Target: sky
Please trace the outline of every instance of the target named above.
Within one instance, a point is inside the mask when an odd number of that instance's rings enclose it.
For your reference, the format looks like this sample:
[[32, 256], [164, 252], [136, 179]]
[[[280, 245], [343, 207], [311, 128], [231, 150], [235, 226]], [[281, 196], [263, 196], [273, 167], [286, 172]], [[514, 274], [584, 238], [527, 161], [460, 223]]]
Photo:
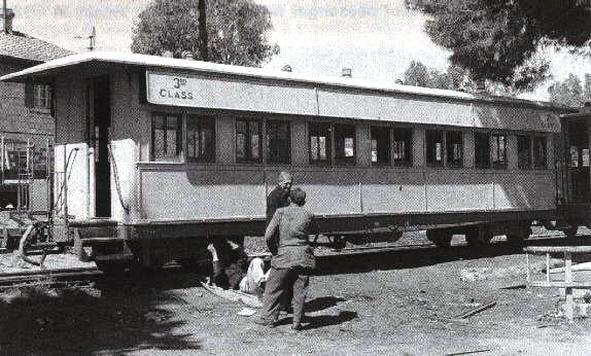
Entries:
[[[401, 77], [412, 60], [419, 60], [426, 65], [443, 71], [447, 66], [450, 52], [433, 44], [423, 29], [426, 18], [422, 13], [406, 10], [402, 0], [253, 0], [269, 8], [274, 28], [269, 38], [280, 45], [280, 54], [263, 66], [276, 70], [289, 63], [294, 72], [308, 75], [339, 76], [343, 67], [352, 68], [353, 77], [383, 82], [393, 82]], [[149, 4], [150, 0], [8, 0], [8, 7], [15, 9], [14, 29], [78, 52], [86, 51], [88, 44], [86, 37], [95, 25], [97, 33], [97, 50], [129, 51], [133, 25], [139, 13]], [[581, 76], [585, 73], [591, 73], [591, 59], [577, 59], [567, 53], [548, 53], [551, 60], [551, 72], [554, 80], [564, 80], [571, 72]], [[541, 100], [546, 100], [549, 82], [523, 97]]]

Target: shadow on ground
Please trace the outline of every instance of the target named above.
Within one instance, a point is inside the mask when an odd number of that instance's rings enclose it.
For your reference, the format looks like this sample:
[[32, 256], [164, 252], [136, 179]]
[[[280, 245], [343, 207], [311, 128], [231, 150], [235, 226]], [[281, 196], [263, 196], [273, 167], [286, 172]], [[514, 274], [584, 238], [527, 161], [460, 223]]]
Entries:
[[453, 261], [462, 260], [478, 259], [482, 258], [518, 254], [523, 254], [523, 246], [506, 243], [495, 243], [495, 244], [484, 246], [455, 246], [444, 248], [432, 246], [425, 248], [419, 248], [379, 251], [366, 254], [362, 253], [356, 254], [337, 256], [321, 256], [317, 257], [317, 262], [316, 275], [324, 275], [350, 273], [360, 273], [375, 270], [383, 270], [413, 268], [434, 265]]
[[172, 313], [165, 305], [182, 304], [171, 294], [163, 293], [160, 287], [150, 288], [121, 282], [105, 281], [94, 288], [76, 287], [56, 290], [45, 287], [26, 288], [6, 294], [4, 300], [0, 301], [0, 354], [5, 355], [30, 354], [88, 354], [92, 353], [121, 354], [136, 350], [200, 350], [200, 345], [188, 335], [172, 334], [172, 329], [180, 326], [184, 322], [174, 320]]

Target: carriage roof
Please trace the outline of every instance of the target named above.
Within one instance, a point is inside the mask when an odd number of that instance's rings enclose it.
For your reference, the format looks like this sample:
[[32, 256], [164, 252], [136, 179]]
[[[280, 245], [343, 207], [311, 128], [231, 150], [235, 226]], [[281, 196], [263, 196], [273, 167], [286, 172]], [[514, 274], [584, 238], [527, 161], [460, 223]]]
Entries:
[[458, 91], [419, 87], [372, 80], [373, 81], [342, 77], [325, 77], [300, 74], [259, 68], [220, 64], [208, 62], [122, 52], [87, 52], [57, 59], [0, 77], [1, 81], [13, 81], [20, 82], [38, 76], [52, 76], [61, 69], [91, 62], [98, 62], [155, 68], [159, 68], [191, 72], [209, 73], [271, 80], [281, 82], [305, 83], [355, 89], [381, 91], [402, 94], [437, 97], [462, 100], [520, 104], [561, 110], [565, 109], [547, 102], [469, 93]]
[[101, 64], [108, 66], [136, 67], [145, 71], [149, 88], [150, 77], [182, 75], [193, 80], [199, 88], [207, 88], [207, 94], [197, 96], [189, 105], [185, 102], [153, 101], [148, 88], [148, 102], [155, 104], [199, 107], [204, 108], [341, 118], [353, 118], [380, 121], [397, 121], [417, 124], [446, 125], [464, 127], [531, 131], [556, 132], [560, 130], [558, 115], [570, 110], [545, 102], [420, 87], [342, 77], [322, 77], [258, 68], [219, 64], [207, 62], [128, 53], [102, 52], [88, 52], [58, 59], [0, 77], [4, 81], [42, 81], [71, 73], [68, 69], [78, 66]]

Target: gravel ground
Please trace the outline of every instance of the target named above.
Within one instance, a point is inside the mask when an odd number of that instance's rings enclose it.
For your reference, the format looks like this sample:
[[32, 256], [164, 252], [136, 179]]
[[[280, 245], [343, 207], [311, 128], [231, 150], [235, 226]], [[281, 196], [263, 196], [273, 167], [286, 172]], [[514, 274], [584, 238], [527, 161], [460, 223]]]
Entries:
[[[245, 306], [237, 302], [228, 302], [200, 287], [195, 274], [167, 273], [126, 276], [124, 280], [105, 281], [90, 288], [75, 287], [56, 290], [37, 288], [4, 292], [0, 305], [0, 355], [34, 354], [135, 354], [146, 355], [197, 354], [366, 354], [435, 355], [474, 352], [481, 354], [590, 354], [590, 320], [580, 318], [573, 324], [566, 323], [557, 313], [558, 290], [520, 288], [525, 281], [525, 257], [517, 251], [498, 250], [468, 253], [456, 246], [457, 253], [449, 254], [433, 249], [351, 257], [347, 259], [323, 258], [319, 265], [325, 272], [312, 278], [307, 307], [308, 323], [306, 329], [298, 333], [290, 331], [290, 318], [284, 319], [282, 325], [272, 329], [258, 326], [251, 321], [257, 316], [245, 317], [237, 315]], [[495, 306], [463, 320], [454, 320], [454, 316], [494, 300]], [[544, 262], [540, 256], [532, 259], [537, 278]]]

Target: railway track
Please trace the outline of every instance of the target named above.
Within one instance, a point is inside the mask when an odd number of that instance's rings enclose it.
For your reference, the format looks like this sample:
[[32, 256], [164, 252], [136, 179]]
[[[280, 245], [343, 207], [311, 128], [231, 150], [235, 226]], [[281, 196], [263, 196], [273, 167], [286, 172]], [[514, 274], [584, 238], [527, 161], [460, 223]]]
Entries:
[[[386, 256], [407, 251], [416, 251], [421, 253], [416, 258], [425, 258], [425, 254], [435, 259], [456, 256], [457, 258], [470, 257], [478, 258], [481, 254], [488, 254], [503, 253], [507, 251], [517, 252], [524, 246], [553, 244], [562, 245], [578, 245], [587, 243], [586, 239], [591, 235], [580, 235], [574, 238], [566, 238], [559, 234], [550, 235], [533, 235], [520, 246], [512, 245], [504, 241], [496, 241], [483, 251], [475, 251], [470, 249], [466, 243], [455, 243], [448, 249], [442, 249], [429, 242], [391, 246], [364, 246], [345, 248], [338, 250], [324, 249], [317, 254], [318, 259], [328, 262], [335, 259], [344, 260], [364, 255]], [[19, 273], [0, 274], [0, 291], [13, 288], [20, 288], [32, 286], [42, 286], [56, 287], [89, 285], [106, 276], [95, 267], [83, 268], [27, 271]], [[172, 273], [177, 272], [181, 269], [180, 265], [172, 264], [166, 266], [164, 273]], [[249, 257], [257, 257], [270, 258], [269, 253], [252, 255]], [[412, 259], [414, 255], [402, 254], [397, 258]]]

